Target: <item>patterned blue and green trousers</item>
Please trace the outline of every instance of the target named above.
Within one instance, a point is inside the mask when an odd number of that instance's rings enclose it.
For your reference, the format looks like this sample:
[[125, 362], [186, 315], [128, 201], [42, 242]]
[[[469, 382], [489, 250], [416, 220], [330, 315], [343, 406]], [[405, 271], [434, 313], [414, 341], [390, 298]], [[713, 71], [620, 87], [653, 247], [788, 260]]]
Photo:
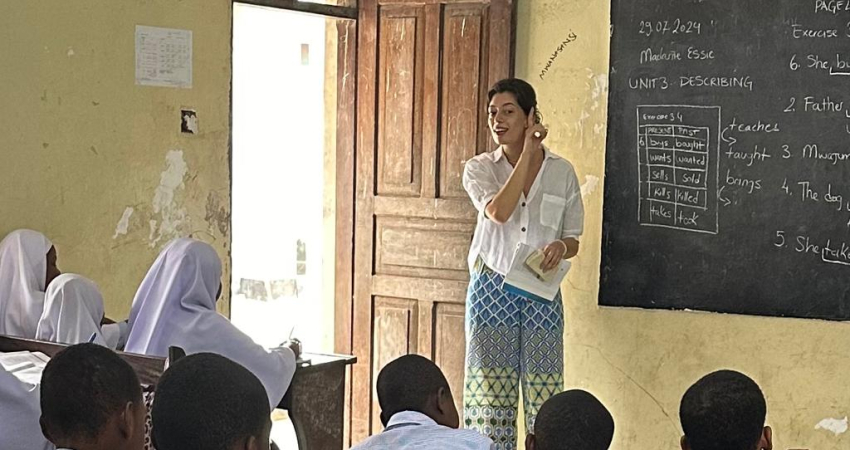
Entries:
[[560, 293], [551, 303], [537, 302], [502, 290], [503, 277], [489, 268], [479, 259], [472, 274], [466, 300], [466, 363], [464, 401], [464, 423], [466, 428], [476, 430], [494, 441], [498, 450], [512, 450], [517, 448], [517, 433], [516, 424], [520, 383], [523, 391], [526, 430], [533, 432], [534, 420], [539, 409], [547, 398], [563, 390], [563, 307]]

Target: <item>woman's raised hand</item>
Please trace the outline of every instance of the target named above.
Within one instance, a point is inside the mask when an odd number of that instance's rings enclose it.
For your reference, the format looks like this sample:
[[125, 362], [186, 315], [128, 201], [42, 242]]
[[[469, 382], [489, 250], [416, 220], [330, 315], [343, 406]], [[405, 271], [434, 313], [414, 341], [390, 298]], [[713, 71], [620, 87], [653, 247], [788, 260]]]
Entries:
[[548, 131], [542, 124], [536, 123], [535, 116], [536, 108], [532, 107], [527, 116], [527, 121], [524, 141], [523, 152], [532, 152], [541, 149], [543, 140], [547, 137]]

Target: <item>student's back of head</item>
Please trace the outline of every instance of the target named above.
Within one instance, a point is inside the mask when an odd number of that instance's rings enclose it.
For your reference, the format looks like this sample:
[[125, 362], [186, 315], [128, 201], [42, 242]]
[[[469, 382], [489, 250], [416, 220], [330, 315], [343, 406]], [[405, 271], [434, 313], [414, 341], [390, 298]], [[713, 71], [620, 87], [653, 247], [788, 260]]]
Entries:
[[378, 375], [377, 384], [377, 391], [381, 412], [380, 416], [382, 422], [385, 426], [394, 414], [405, 411], [415, 411], [426, 415], [439, 424], [452, 428], [459, 428], [459, 416], [447, 381], [441, 370], [430, 360], [418, 355], [405, 355], [394, 360], [385, 366]]
[[125, 450], [141, 450], [144, 446], [145, 419], [146, 409], [144, 405], [139, 381], [132, 367], [113, 351], [100, 345], [86, 343], [69, 347], [59, 352], [49, 361], [44, 370], [40, 389], [41, 417], [40, 422], [45, 436], [58, 447], [65, 447], [80, 450], [98, 449]]
[[721, 370], [707, 375], [691, 386], [683, 396], [680, 406], [680, 418], [684, 433], [681, 442], [683, 450], [770, 450], [772, 446], [771, 428], [764, 426], [766, 413], [766, 403], [762, 392], [757, 384], [744, 374], [729, 370]]
[[535, 423], [535, 434], [529, 434], [526, 439], [526, 450], [607, 450], [612, 442], [614, 430], [614, 422], [612, 416], [602, 403], [591, 394], [582, 390], [569, 390], [551, 397], [543, 404], [538, 413]]
[[268, 397], [263, 386], [255, 375], [242, 366], [220, 355], [208, 353], [199, 353], [180, 359], [165, 372], [158, 383], [152, 414], [153, 440], [157, 450], [268, 450], [271, 424]]

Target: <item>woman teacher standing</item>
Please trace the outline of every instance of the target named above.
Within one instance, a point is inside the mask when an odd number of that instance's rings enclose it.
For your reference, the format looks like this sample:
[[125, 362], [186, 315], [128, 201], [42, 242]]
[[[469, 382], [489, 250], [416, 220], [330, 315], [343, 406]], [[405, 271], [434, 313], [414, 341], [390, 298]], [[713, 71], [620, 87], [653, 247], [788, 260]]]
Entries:
[[560, 292], [552, 302], [534, 301], [503, 290], [503, 282], [519, 242], [544, 251], [545, 257], [541, 268], [548, 270], [557, 267], [560, 261], [576, 256], [579, 246], [578, 238], [583, 230], [583, 208], [578, 181], [572, 165], [542, 146], [548, 131], [540, 124], [535, 91], [527, 82], [517, 79], [506, 79], [496, 83], [489, 92], [488, 121], [492, 137], [499, 146], [495, 151], [479, 155], [466, 162], [463, 184], [479, 214], [469, 257], [471, 276], [466, 303], [466, 335], [467, 343], [464, 406], [465, 425], [493, 439], [498, 449], [516, 449], [516, 427], [519, 385], [523, 387], [526, 430], [532, 431], [536, 413], [545, 400], [563, 389], [563, 306]]

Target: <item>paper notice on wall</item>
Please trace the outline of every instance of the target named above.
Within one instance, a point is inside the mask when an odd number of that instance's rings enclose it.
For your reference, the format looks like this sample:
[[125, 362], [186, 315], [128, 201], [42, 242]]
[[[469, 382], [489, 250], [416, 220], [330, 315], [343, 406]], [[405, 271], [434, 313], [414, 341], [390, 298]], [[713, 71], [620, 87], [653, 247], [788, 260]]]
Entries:
[[137, 25], [135, 33], [135, 79], [137, 85], [185, 88], [191, 88], [193, 76], [192, 57], [193, 50], [192, 37], [192, 31], [186, 30], [162, 28]]

